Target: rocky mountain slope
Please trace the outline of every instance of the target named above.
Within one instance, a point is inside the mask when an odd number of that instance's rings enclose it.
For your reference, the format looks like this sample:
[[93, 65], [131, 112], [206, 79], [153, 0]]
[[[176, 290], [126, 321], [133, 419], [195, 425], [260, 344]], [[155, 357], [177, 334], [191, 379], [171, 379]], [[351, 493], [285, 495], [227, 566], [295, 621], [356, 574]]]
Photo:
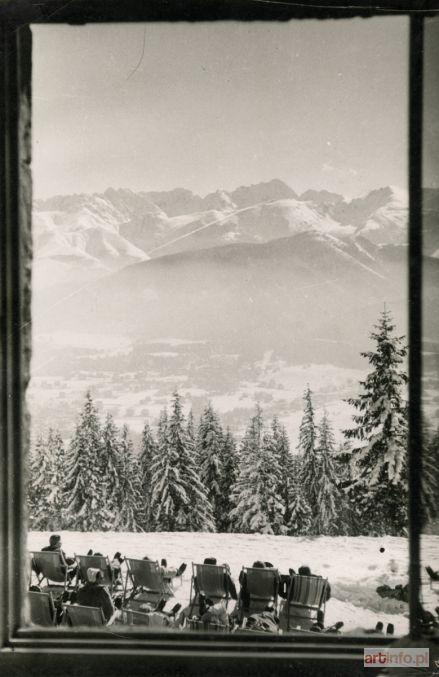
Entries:
[[262, 243], [307, 231], [330, 233], [342, 238], [360, 235], [375, 244], [403, 244], [406, 239], [407, 213], [407, 197], [403, 191], [393, 188], [383, 188], [351, 201], [346, 201], [342, 196], [324, 191], [309, 190], [299, 196], [281, 180], [239, 187], [232, 192], [218, 191], [202, 198], [185, 189], [177, 189], [165, 192], [138, 192], [109, 189], [102, 194], [59, 196], [36, 202], [34, 211], [35, 283], [38, 287], [50, 287], [56, 277], [58, 284], [77, 283], [78, 279], [89, 280], [134, 263], [169, 254], [235, 243]]

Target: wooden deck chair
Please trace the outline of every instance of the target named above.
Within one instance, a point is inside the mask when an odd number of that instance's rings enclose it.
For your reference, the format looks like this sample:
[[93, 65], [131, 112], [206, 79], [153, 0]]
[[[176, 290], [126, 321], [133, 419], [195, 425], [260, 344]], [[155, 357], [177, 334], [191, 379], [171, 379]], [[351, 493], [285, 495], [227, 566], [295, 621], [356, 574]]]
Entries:
[[191, 631], [204, 632], [217, 632], [224, 633], [229, 632], [229, 628], [223, 624], [208, 622], [204, 622], [200, 620], [192, 619], [187, 619], [186, 623], [185, 628]]
[[78, 565], [76, 586], [79, 587], [80, 583], [87, 583], [87, 568], [93, 568], [101, 570], [102, 578], [100, 583], [109, 587], [111, 594], [113, 591], [114, 579], [112, 570], [108, 556], [90, 555], [74, 555]]
[[319, 611], [323, 612], [322, 624], [324, 621], [324, 614], [328, 588], [328, 580], [321, 577], [313, 576], [291, 575], [286, 604], [287, 608], [287, 630], [290, 629], [292, 620], [297, 625], [304, 629], [310, 628], [317, 619], [317, 615]]
[[192, 563], [192, 573], [190, 595], [190, 616], [201, 592], [207, 598], [211, 599], [215, 603], [224, 600], [227, 607], [230, 597], [229, 589], [226, 583], [226, 577], [228, 570], [225, 565], [200, 564]]
[[142, 602], [149, 602], [156, 605], [162, 599], [168, 599], [174, 595], [167, 589], [162, 572], [158, 562], [149, 560], [126, 558], [127, 572], [125, 581], [124, 600], [126, 603], [128, 592], [128, 585], [131, 581], [131, 588], [130, 597], [133, 597], [138, 591], [142, 590]]
[[[242, 570], [245, 576], [245, 583], [241, 584], [240, 607], [241, 620], [248, 615], [264, 611], [267, 605], [270, 604], [275, 608], [277, 608], [279, 583], [279, 573], [278, 569], [272, 568], [263, 568], [243, 567]], [[243, 599], [243, 591], [245, 590], [247, 599]]]
[[48, 593], [28, 591], [28, 596], [30, 612], [30, 621], [32, 625], [47, 626], [54, 626], [56, 623], [56, 613], [52, 595]]
[[73, 604], [75, 605], [66, 605], [63, 607], [66, 615], [66, 620], [68, 625], [75, 627], [87, 626], [98, 627], [106, 625], [105, 617], [101, 608], [99, 607], [92, 607], [79, 605]]
[[68, 572], [68, 568], [59, 552], [42, 551], [40, 552], [32, 552], [32, 567], [36, 575], [40, 586], [46, 581], [45, 589], [54, 592], [58, 591], [59, 594], [65, 591], [69, 585]]
[[167, 616], [163, 614], [154, 612], [150, 613], [144, 613], [128, 609], [122, 609], [121, 614], [121, 622], [126, 625], [140, 625], [152, 628], [161, 628], [169, 626], [169, 620]]

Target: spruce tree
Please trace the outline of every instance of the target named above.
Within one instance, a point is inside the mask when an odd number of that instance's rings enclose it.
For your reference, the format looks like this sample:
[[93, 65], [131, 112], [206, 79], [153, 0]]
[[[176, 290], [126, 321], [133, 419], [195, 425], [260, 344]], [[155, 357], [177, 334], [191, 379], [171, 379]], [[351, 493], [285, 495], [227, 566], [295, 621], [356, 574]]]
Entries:
[[105, 461], [103, 451], [101, 428], [96, 408], [88, 391], [83, 408], [66, 456], [65, 490], [66, 506], [66, 518], [69, 528], [84, 531], [96, 531], [105, 530], [112, 527], [112, 516], [107, 507], [107, 489], [105, 481]]
[[199, 462], [197, 446], [196, 440], [195, 425], [193, 412], [192, 408], [189, 412], [187, 417], [186, 432], [191, 446], [194, 450], [194, 459], [198, 467], [199, 466]]
[[271, 440], [264, 432], [262, 410], [258, 404], [255, 414], [252, 418], [243, 439], [239, 454], [239, 463], [237, 479], [232, 490], [232, 499], [235, 506], [230, 514], [233, 521], [234, 530], [245, 533], [263, 533], [272, 534], [277, 532], [282, 519], [282, 506], [277, 493], [277, 475], [273, 471], [273, 466], [275, 462], [272, 451]]
[[284, 526], [288, 527], [291, 515], [291, 504], [294, 494], [294, 483], [295, 485], [293, 459], [290, 451], [289, 442], [285, 427], [281, 425], [276, 417], [274, 417], [271, 426], [271, 431], [273, 443], [273, 452], [277, 462], [278, 472], [278, 494], [284, 509]]
[[294, 488], [290, 504], [290, 515], [287, 530], [288, 535], [295, 536], [301, 536], [308, 535], [312, 530], [312, 512], [307, 503], [299, 483], [297, 483]]
[[220, 479], [220, 504], [219, 517], [217, 523], [217, 529], [221, 532], [228, 532], [232, 530], [232, 522], [230, 517], [230, 513], [233, 508], [232, 493], [232, 488], [236, 481], [238, 466], [238, 460], [235, 440], [229, 428], [228, 427], [224, 436], [221, 451], [221, 461], [222, 473]]
[[57, 492], [56, 479], [56, 472], [53, 454], [52, 450], [44, 439], [42, 435], [38, 435], [30, 464], [30, 476], [28, 486], [29, 525], [32, 529], [39, 530], [48, 530], [52, 528], [52, 520], [54, 515], [53, 506], [53, 495]]
[[115, 525], [118, 530], [131, 532], [142, 531], [142, 525], [144, 522], [144, 508], [141, 490], [141, 472], [138, 460], [134, 458], [133, 445], [129, 435], [128, 427], [124, 425], [121, 432], [119, 447], [119, 465], [118, 470], [120, 495], [119, 500], [120, 509], [116, 517]]
[[197, 455], [194, 442], [188, 434], [182, 409], [181, 399], [178, 392], [174, 392], [172, 406], [172, 410], [169, 422], [169, 443], [176, 456], [178, 477], [182, 490], [180, 498], [176, 503], [176, 524], [179, 530], [194, 531], [211, 531], [215, 530], [212, 508], [207, 492], [200, 478], [200, 473], [197, 463]]
[[200, 477], [208, 496], [213, 512], [214, 522], [218, 526], [222, 519], [222, 489], [221, 480], [223, 473], [222, 460], [221, 456], [224, 442], [224, 435], [218, 418], [210, 402], [203, 413], [199, 423], [196, 447], [200, 470]]
[[63, 440], [58, 430], [50, 428], [48, 433], [47, 444], [49, 456], [52, 458], [53, 466], [51, 501], [52, 507], [50, 524], [49, 529], [55, 531], [62, 529], [64, 526], [64, 495], [63, 491], [64, 481], [65, 449]]
[[157, 445], [153, 452], [151, 471], [152, 479], [151, 512], [154, 518], [155, 531], [176, 531], [176, 515], [177, 507], [183, 500], [187, 502], [187, 496], [181, 485], [178, 470], [178, 456], [170, 444], [169, 439], [168, 415], [166, 409], [161, 412], [157, 432]]
[[374, 533], [396, 535], [405, 534], [407, 522], [407, 465], [406, 456], [407, 434], [407, 410], [404, 394], [407, 377], [402, 365], [407, 353], [403, 337], [392, 336], [395, 328], [389, 312], [384, 310], [371, 336], [376, 344], [375, 350], [361, 353], [370, 363], [372, 370], [361, 383], [362, 391], [359, 397], [347, 400], [359, 413], [353, 416], [355, 427], [344, 431], [347, 438], [356, 442], [352, 452], [352, 465], [353, 479], [349, 487], [349, 495], [359, 533]]
[[317, 509], [315, 520], [315, 533], [326, 535], [335, 535], [338, 531], [337, 506], [339, 492], [337, 486], [337, 480], [333, 457], [335, 452], [335, 442], [333, 433], [329, 419], [325, 411], [318, 429], [318, 475], [316, 481]]
[[317, 486], [317, 480], [319, 472], [318, 463], [318, 454], [316, 450], [316, 431], [314, 417], [314, 411], [311, 397], [312, 393], [308, 384], [303, 397], [304, 401], [304, 412], [300, 426], [298, 450], [302, 455], [301, 479], [304, 497], [311, 510], [314, 521], [318, 507]]
[[152, 490], [152, 466], [153, 460], [156, 454], [156, 444], [150, 426], [145, 424], [142, 435], [140, 455], [141, 483], [142, 498], [145, 510], [145, 519], [144, 528], [147, 532], [153, 530], [153, 518], [151, 510]]
[[424, 424], [423, 429], [423, 447], [422, 470], [422, 480], [421, 491], [423, 518], [424, 525], [430, 521], [436, 519], [439, 515], [439, 503], [438, 499], [439, 493], [439, 429], [433, 433], [429, 430], [428, 426]]
[[279, 490], [281, 483], [283, 474], [278, 455], [278, 449], [279, 439], [275, 439], [272, 429], [264, 431], [263, 440], [262, 455], [260, 461], [260, 471], [262, 476], [265, 480], [264, 490], [268, 516], [272, 531], [276, 535], [281, 534], [285, 532], [284, 520], [285, 516], [285, 505]]
[[115, 521], [122, 508], [123, 494], [120, 484], [120, 468], [121, 464], [120, 453], [119, 430], [115, 424], [111, 414], [107, 414], [104, 426], [102, 430], [102, 438], [104, 466], [104, 475], [103, 479], [106, 489], [106, 502], [107, 510]]

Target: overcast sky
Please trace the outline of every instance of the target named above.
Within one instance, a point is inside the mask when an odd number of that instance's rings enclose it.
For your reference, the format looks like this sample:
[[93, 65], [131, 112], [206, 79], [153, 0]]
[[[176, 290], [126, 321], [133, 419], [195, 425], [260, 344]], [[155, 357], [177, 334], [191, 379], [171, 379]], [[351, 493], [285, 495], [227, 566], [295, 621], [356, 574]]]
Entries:
[[100, 192], [110, 186], [144, 190], [165, 190], [181, 186], [203, 195], [219, 188], [230, 188], [280, 177], [299, 192], [312, 188], [325, 188], [353, 197], [380, 186], [392, 184], [407, 187], [407, 158], [408, 24], [404, 17], [279, 23], [125, 24], [76, 27], [34, 26], [33, 94], [34, 116], [34, 180], [36, 198], [75, 192]]

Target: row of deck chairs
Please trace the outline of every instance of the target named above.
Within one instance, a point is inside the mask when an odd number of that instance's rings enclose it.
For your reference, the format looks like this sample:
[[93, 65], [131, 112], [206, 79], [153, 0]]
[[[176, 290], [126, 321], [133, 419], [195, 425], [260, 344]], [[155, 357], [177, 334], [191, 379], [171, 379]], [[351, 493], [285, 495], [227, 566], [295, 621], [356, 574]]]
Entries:
[[[31, 618], [36, 624], [51, 625], [54, 614], [50, 612], [51, 602], [42, 597], [36, 601], [37, 596], [54, 593], [58, 598], [66, 590], [77, 589], [86, 579], [86, 572], [89, 567], [101, 569], [103, 582], [113, 593], [116, 582], [108, 557], [100, 556], [75, 556], [78, 565], [75, 581], [70, 581], [62, 558], [56, 551], [31, 552], [32, 568], [44, 593], [31, 593]], [[126, 558], [126, 569], [124, 573], [122, 621], [129, 625], [164, 625], [163, 616], [143, 613], [136, 607], [134, 599], [138, 591], [142, 591], [142, 603], [149, 602], [153, 605], [172, 596], [168, 591], [158, 562]], [[283, 613], [287, 616], [287, 630], [296, 627], [309, 627], [319, 617], [323, 620], [328, 586], [327, 578], [293, 575], [290, 580]], [[239, 620], [243, 627], [248, 616], [262, 612], [268, 605], [278, 611], [280, 575], [276, 568], [264, 568], [242, 567], [241, 590], [238, 603]], [[194, 630], [213, 629], [192, 618], [194, 610], [199, 606], [200, 594], [214, 603], [222, 601], [227, 609], [231, 599], [228, 581], [228, 571], [226, 565], [218, 565], [193, 563], [187, 628]], [[100, 610], [94, 612], [86, 612], [87, 607], [67, 605], [65, 614], [69, 625], [101, 625]], [[37, 607], [45, 606], [45, 610], [36, 611]], [[84, 623], [86, 614], [90, 622]], [[219, 627], [214, 629], [221, 632]]]
[[[31, 570], [36, 574], [38, 586], [45, 586], [55, 593], [61, 594], [68, 589], [77, 588], [88, 579], [86, 573], [89, 568], [100, 569], [102, 576], [102, 583], [109, 588], [111, 594], [114, 594], [119, 579], [112, 568], [108, 557], [97, 555], [75, 555], [77, 566], [76, 575], [74, 581], [69, 580], [69, 573], [59, 553], [49, 551], [31, 552]], [[145, 600], [154, 603], [171, 596], [167, 591], [164, 579], [158, 561], [142, 560], [131, 558], [126, 558], [126, 571], [122, 583], [124, 598], [129, 592], [132, 596], [139, 589], [145, 589], [148, 596]]]
[[[32, 623], [36, 625], [50, 627], [56, 625], [56, 611], [54, 601], [51, 593], [37, 592], [29, 591], [28, 596], [30, 611], [30, 616]], [[63, 605], [65, 622], [63, 624], [74, 627], [81, 627], [88, 626], [97, 627], [106, 625], [105, 618], [101, 608], [81, 605], [67, 605]], [[122, 609], [120, 615], [118, 622], [128, 626], [139, 625], [150, 627], [165, 627], [166, 623], [166, 617], [157, 613], [149, 613], [149, 614], [138, 612], [128, 609]]]
[[[285, 605], [288, 631], [292, 626], [312, 625], [314, 621], [324, 619], [325, 606], [327, 597], [328, 585], [327, 579], [316, 576], [291, 575]], [[241, 621], [245, 620], [248, 616], [263, 612], [268, 606], [278, 610], [280, 577], [278, 569], [270, 568], [242, 567], [242, 580], [246, 582], [241, 587], [241, 592], [239, 600], [239, 616]], [[199, 592], [214, 602], [224, 601], [227, 608], [230, 599], [230, 595], [226, 580], [227, 568], [223, 566], [204, 564], [193, 564], [193, 573], [191, 583], [191, 606], [190, 615], [199, 601]]]

